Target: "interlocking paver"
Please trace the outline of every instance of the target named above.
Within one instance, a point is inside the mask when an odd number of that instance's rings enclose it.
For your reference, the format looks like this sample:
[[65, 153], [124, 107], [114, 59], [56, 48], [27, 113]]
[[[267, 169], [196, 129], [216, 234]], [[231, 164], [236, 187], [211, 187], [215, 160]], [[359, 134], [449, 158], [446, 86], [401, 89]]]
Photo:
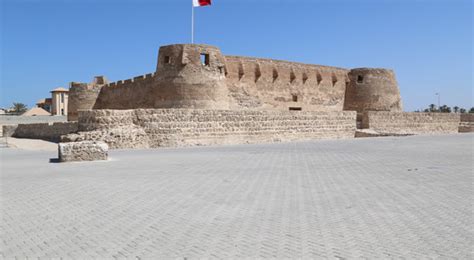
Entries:
[[61, 164], [47, 162], [57, 154], [1, 148], [1, 258], [23, 257], [104, 258], [314, 258], [368, 258], [372, 259], [395, 258], [451, 258], [468, 259], [473, 257], [473, 134], [458, 135], [363, 139], [175, 149], [139, 150], [119, 150], [110, 152], [111, 161]]

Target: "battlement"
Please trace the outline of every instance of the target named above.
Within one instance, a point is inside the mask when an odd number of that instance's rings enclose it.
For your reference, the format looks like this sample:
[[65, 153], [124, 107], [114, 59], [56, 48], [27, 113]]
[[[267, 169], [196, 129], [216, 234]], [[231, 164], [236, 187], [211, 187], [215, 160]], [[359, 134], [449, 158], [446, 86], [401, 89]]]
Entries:
[[129, 79], [116, 81], [117, 82], [112, 82], [105, 85], [105, 87], [111, 87], [120, 86], [124, 85], [138, 82], [139, 83], [149, 81], [151, 81], [155, 78], [156, 74], [157, 73], [151, 73], [142, 75]]

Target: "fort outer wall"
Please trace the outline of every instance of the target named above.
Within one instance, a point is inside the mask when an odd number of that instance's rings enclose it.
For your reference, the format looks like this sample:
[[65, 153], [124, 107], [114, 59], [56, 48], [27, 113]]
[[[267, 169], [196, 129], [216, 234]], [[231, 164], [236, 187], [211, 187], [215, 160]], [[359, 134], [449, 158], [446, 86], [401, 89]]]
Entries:
[[[315, 111], [340, 111], [344, 110], [346, 88], [349, 84], [348, 69], [265, 59], [231, 56], [223, 56], [218, 48], [206, 45], [192, 45], [186, 44], [165, 46], [160, 48], [157, 65], [157, 69], [155, 73], [105, 85], [101, 90], [93, 107], [95, 109], [171, 108], [202, 109], [259, 110], [276, 110], [285, 111], [292, 110]], [[398, 89], [397, 85], [391, 87]], [[199, 59], [204, 56], [203, 60]]]
[[313, 111], [343, 111], [345, 89], [348, 79], [347, 75], [348, 70], [339, 68], [266, 59], [231, 56], [226, 56], [226, 84], [229, 90], [231, 100], [230, 105], [232, 109], [283, 110], [282, 111], [294, 110]]
[[333, 111], [354, 110], [359, 112], [368, 111], [402, 111], [401, 99], [393, 71], [381, 69], [359, 69], [349, 70], [340, 68], [266, 59], [231, 56], [223, 56], [218, 48], [206, 45], [177, 44], [161, 47], [158, 56], [156, 72], [133, 78], [104, 85], [99, 89], [83, 88], [79, 86], [71, 91], [71, 119], [76, 119], [76, 111], [80, 109], [118, 109], [163, 108], [253, 110], [274, 110]]
[[79, 111], [78, 133], [62, 136], [62, 142], [91, 141], [105, 141], [111, 149], [128, 148], [149, 148], [203, 145], [238, 144], [273, 142], [283, 142], [297, 140], [332, 139], [343, 138], [354, 138], [355, 126], [356, 111], [324, 112], [301, 111], [303, 112], [283, 111], [217, 110], [183, 109], [135, 109], [131, 110], [97, 110]]

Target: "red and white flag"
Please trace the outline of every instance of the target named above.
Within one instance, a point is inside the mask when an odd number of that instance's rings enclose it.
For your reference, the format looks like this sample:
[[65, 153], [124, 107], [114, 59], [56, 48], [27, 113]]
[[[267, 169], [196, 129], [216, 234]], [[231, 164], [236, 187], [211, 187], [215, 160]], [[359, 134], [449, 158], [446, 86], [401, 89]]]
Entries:
[[196, 7], [211, 5], [211, 0], [193, 0], [193, 6]]

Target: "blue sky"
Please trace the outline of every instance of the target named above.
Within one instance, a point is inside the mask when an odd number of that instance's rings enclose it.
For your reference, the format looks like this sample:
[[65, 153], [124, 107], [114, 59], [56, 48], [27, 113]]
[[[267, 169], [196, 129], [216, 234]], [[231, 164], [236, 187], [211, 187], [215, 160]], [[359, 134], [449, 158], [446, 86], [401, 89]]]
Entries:
[[[406, 112], [437, 103], [436, 91], [441, 93], [441, 104], [456, 105], [467, 108], [473, 106], [473, 41], [473, 13], [471, 0], [256, 0], [213, 0], [213, 6], [196, 9], [196, 42], [216, 45], [226, 54], [262, 57], [349, 68], [360, 67], [381, 67], [395, 69]], [[155, 71], [158, 46], [176, 43], [188, 43], [190, 39], [191, 0], [1, 0], [1, 90], [0, 107], [9, 107], [13, 101], [27, 103], [31, 108], [37, 100], [48, 96], [51, 89], [61, 86], [66, 87], [70, 81], [89, 82], [94, 75], [106, 75], [112, 82]]]

